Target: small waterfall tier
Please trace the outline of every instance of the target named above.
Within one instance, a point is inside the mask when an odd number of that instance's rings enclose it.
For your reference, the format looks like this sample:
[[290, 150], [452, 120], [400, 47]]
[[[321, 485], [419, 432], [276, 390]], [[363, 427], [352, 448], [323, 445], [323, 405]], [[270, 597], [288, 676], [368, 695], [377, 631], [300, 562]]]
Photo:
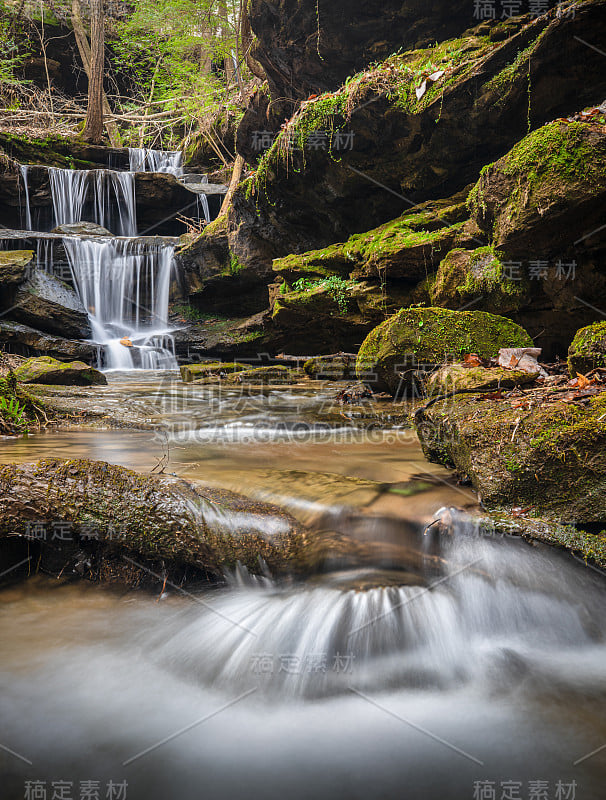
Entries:
[[104, 354], [104, 367], [108, 369], [165, 369], [177, 367], [174, 350], [174, 342], [167, 319], [170, 285], [173, 261], [174, 245], [161, 238], [151, 244], [149, 239], [93, 238], [64, 237], [64, 245], [72, 272], [74, 285], [82, 302], [89, 314], [94, 340], [101, 347]]
[[[49, 167], [48, 171], [56, 226], [74, 223], [86, 220], [102, 226], [120, 236], [135, 236], [137, 232], [134, 173], [111, 170], [73, 170]], [[31, 222], [28, 202], [27, 219]]]
[[184, 174], [183, 159], [181, 151], [165, 151], [146, 148], [133, 148], [129, 148], [130, 170], [133, 172], [143, 172], [170, 173], [178, 177]]

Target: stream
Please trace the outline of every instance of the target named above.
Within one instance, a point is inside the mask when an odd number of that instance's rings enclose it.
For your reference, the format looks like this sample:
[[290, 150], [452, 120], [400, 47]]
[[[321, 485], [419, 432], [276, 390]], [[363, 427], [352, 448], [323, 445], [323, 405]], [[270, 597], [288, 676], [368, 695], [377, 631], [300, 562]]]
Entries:
[[[128, 784], [128, 800], [212, 798], [406, 798], [430, 800], [603, 800], [606, 771], [606, 594], [602, 575], [562, 552], [513, 539], [480, 534], [464, 512], [476, 509], [474, 493], [456, 484], [447, 470], [426, 462], [413, 432], [383, 418], [379, 427], [366, 424], [379, 409], [335, 408], [335, 388], [267, 387], [246, 393], [239, 387], [186, 385], [170, 372], [109, 372], [108, 386], [64, 392], [89, 408], [112, 415], [127, 406], [149, 429], [73, 428], [0, 441], [1, 463], [59, 457], [100, 459], [144, 471], [163, 469], [197, 484], [223, 487], [280, 505], [312, 529], [328, 526], [369, 546], [365, 563], [335, 562], [300, 583], [237, 569], [219, 586], [189, 593], [160, 587], [155, 595], [34, 576], [2, 591], [0, 685], [0, 797], [23, 798], [25, 781], [45, 781], [51, 799], [53, 782], [70, 782], [75, 798], [83, 781], [98, 781], [102, 798], [109, 784]], [[406, 570], [404, 554], [411, 541], [421, 542], [426, 525], [445, 512], [453, 524], [442, 546], [442, 577], [416, 582]]]

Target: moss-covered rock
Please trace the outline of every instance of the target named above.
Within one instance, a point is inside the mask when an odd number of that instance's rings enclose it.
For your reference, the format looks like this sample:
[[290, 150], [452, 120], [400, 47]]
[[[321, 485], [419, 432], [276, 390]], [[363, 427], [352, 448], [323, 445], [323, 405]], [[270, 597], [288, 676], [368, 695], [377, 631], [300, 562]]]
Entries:
[[570, 346], [568, 353], [568, 363], [570, 372], [573, 377], [578, 373], [584, 374], [598, 367], [606, 368], [606, 322], [599, 322], [585, 327], [579, 330]]
[[185, 364], [180, 366], [181, 379], [186, 383], [201, 379], [214, 377], [218, 378], [222, 375], [227, 375], [247, 369], [247, 365], [236, 362], [227, 362], [209, 361], [196, 364]]
[[500, 367], [487, 368], [483, 367], [467, 367], [461, 364], [448, 364], [431, 374], [426, 383], [426, 391], [428, 395], [439, 395], [453, 392], [474, 390], [487, 391], [503, 388], [511, 388], [515, 386], [531, 383], [539, 376], [539, 372], [529, 373], [522, 370], [511, 370]]
[[571, 243], [603, 225], [601, 209], [606, 201], [606, 135], [602, 125], [575, 121], [557, 120], [532, 132], [495, 163], [484, 168], [480, 178], [469, 197], [469, 206], [478, 224], [491, 238], [492, 243], [514, 257], [530, 258], [532, 254], [539, 253], [541, 258], [566, 252]]
[[304, 375], [301, 371], [290, 369], [281, 365], [270, 366], [251, 368], [234, 373], [227, 378], [227, 382], [231, 383], [254, 384], [291, 384], [300, 380]]
[[63, 362], [48, 356], [41, 356], [28, 359], [15, 370], [15, 375], [18, 381], [25, 383], [53, 385], [75, 385], [80, 386], [103, 385], [107, 384], [107, 379], [102, 373], [81, 361]]
[[456, 309], [480, 297], [483, 310], [501, 313], [515, 312], [528, 297], [529, 287], [527, 279], [513, 280], [504, 267], [502, 255], [491, 246], [469, 250], [458, 248], [451, 250], [441, 262], [430, 291], [432, 304], [437, 306]]
[[11, 288], [21, 283], [26, 279], [27, 273], [27, 268], [32, 262], [34, 255], [33, 250], [10, 250], [0, 252], [0, 287], [4, 290]]
[[606, 393], [601, 393], [581, 406], [554, 400], [529, 411], [505, 399], [478, 401], [478, 396], [460, 395], [438, 402], [416, 415], [417, 431], [426, 456], [431, 460], [455, 467], [460, 474], [469, 478], [485, 504], [492, 506], [508, 505], [529, 506], [539, 515], [550, 514], [565, 522], [606, 523]]
[[403, 309], [373, 330], [364, 341], [358, 355], [356, 370], [359, 379], [374, 381], [382, 389], [396, 393], [412, 382], [414, 372], [427, 366], [439, 364], [446, 360], [457, 359], [468, 353], [476, 353], [483, 357], [495, 357], [501, 347], [532, 347], [532, 340], [522, 328], [506, 318], [484, 312], [454, 311], [431, 307]]

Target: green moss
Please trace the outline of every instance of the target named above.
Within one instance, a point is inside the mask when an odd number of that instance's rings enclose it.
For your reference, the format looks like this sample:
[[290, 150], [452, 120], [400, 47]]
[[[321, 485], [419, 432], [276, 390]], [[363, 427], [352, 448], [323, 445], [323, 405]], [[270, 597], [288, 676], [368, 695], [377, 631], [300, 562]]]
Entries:
[[229, 362], [209, 361], [196, 364], [181, 365], [180, 370], [182, 380], [186, 383], [188, 383], [198, 379], [218, 376], [222, 373], [229, 374], [247, 369], [247, 365], [236, 362]]
[[570, 373], [573, 377], [578, 373], [584, 374], [598, 367], [606, 368], [606, 322], [598, 322], [578, 330], [568, 351], [568, 362]]

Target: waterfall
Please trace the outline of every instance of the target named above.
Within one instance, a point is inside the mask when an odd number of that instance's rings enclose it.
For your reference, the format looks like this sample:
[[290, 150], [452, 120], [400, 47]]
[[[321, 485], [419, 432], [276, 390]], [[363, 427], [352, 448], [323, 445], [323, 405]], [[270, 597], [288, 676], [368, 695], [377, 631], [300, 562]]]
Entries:
[[[155, 369], [176, 367], [174, 344], [167, 319], [170, 283], [173, 262], [174, 246], [163, 241], [149, 243], [143, 239], [125, 239], [64, 237], [64, 244], [78, 295], [89, 313], [94, 341], [102, 346], [105, 352], [105, 367], [109, 369]], [[120, 342], [125, 337], [132, 346], [126, 346]]]
[[24, 186], [25, 196], [25, 230], [32, 230], [32, 222], [28, 181], [28, 165], [20, 165], [20, 172]]
[[89, 221], [102, 226], [121, 236], [135, 236], [137, 231], [136, 222], [135, 188], [134, 173], [109, 170], [73, 170], [49, 167], [48, 171], [56, 226], [80, 222], [85, 217], [85, 205], [90, 194], [92, 194], [92, 205], [88, 210]]
[[145, 172], [170, 173], [176, 176], [180, 176], [183, 174], [182, 155], [181, 151], [164, 151], [146, 148], [129, 148], [130, 168], [131, 172]]
[[207, 222], [210, 222], [210, 212], [208, 198], [206, 194], [202, 192], [198, 194], [197, 201], [197, 211], [198, 217], [203, 219]]

